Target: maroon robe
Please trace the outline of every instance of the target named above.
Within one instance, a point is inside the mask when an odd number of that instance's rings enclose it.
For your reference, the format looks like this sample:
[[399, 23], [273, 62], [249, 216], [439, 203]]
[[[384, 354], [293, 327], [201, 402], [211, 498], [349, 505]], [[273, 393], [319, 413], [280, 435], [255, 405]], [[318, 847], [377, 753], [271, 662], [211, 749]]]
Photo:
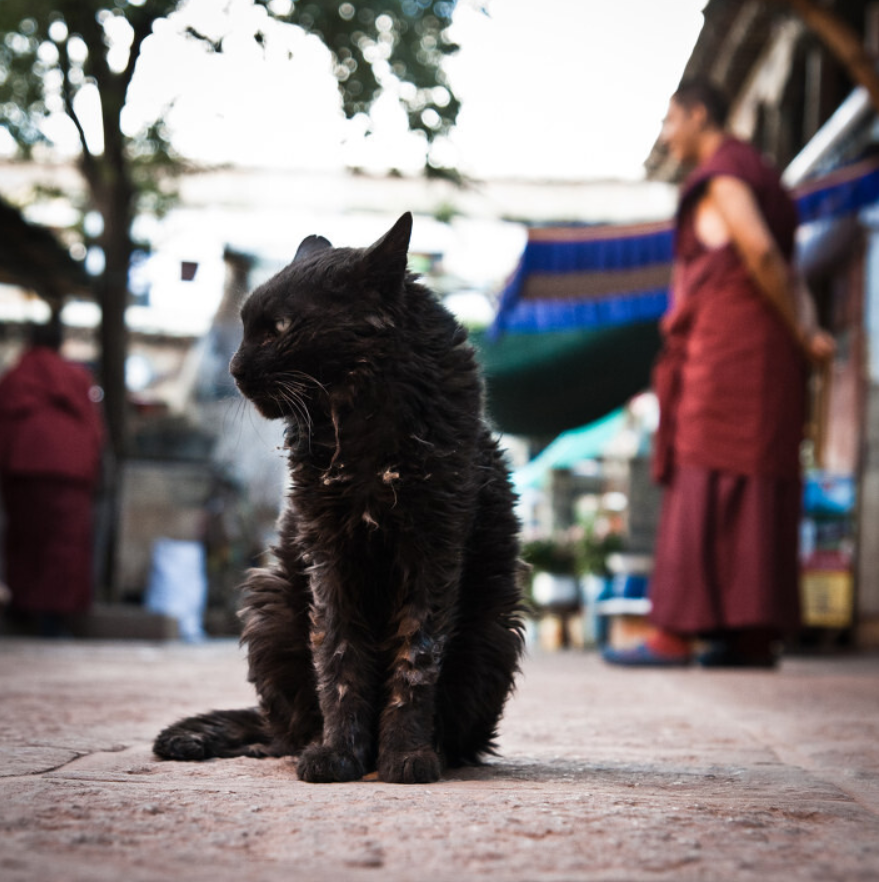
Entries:
[[660, 400], [661, 420], [654, 453], [654, 475], [666, 485], [651, 585], [653, 623], [666, 630], [688, 634], [754, 627], [788, 632], [798, 625], [797, 542], [800, 498], [799, 449], [805, 418], [806, 364], [792, 336], [748, 272], [732, 243], [717, 249], [708, 249], [696, 238], [694, 212], [712, 176], [732, 176], [748, 184], [785, 259], [791, 260], [797, 220], [795, 207], [776, 174], [750, 145], [730, 138], [684, 182], [677, 218], [673, 303], [662, 324], [665, 347], [654, 371], [654, 385]]
[[13, 608], [21, 612], [69, 614], [86, 610], [92, 601], [92, 501], [99, 470], [104, 428], [98, 407], [91, 399], [92, 380], [85, 369], [63, 360], [56, 352], [43, 346], [26, 351], [19, 364], [0, 379], [0, 479], [7, 522], [5, 548], [6, 580], [11, 591]]

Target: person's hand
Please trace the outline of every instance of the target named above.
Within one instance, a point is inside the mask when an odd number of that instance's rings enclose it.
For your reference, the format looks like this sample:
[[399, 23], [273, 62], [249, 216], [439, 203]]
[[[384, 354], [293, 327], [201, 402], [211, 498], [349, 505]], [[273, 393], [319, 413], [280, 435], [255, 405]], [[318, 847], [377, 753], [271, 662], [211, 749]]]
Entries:
[[817, 365], [823, 365], [831, 360], [836, 351], [836, 344], [834, 338], [827, 332], [821, 329], [814, 329], [805, 334], [803, 340], [803, 348], [810, 361]]

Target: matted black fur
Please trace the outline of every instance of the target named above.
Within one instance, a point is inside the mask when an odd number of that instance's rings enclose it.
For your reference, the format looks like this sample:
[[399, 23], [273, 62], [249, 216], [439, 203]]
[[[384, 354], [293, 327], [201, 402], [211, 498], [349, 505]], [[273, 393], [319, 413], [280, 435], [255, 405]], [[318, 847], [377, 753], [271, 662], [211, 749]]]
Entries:
[[291, 486], [272, 567], [251, 571], [244, 586], [243, 637], [260, 706], [252, 710], [214, 712], [181, 721], [160, 733], [153, 748], [160, 757], [183, 760], [238, 756], [298, 756], [298, 777], [315, 782], [356, 780], [376, 768], [383, 781], [408, 783], [436, 781], [443, 767], [474, 763], [494, 749], [497, 725], [517, 672], [522, 646], [522, 612], [514, 499], [504, 459], [483, 418], [482, 387], [467, 334], [437, 299], [406, 270], [412, 218], [408, 213], [368, 249], [334, 248], [322, 237], [307, 237], [291, 264], [252, 294], [242, 308], [244, 339], [229, 368], [240, 389], [267, 418], [286, 420]]

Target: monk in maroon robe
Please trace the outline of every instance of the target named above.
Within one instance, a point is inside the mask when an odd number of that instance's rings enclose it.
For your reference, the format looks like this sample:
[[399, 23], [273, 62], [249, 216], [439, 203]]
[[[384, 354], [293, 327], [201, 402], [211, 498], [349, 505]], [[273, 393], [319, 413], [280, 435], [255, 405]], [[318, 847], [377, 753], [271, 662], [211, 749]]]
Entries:
[[33, 345], [25, 352], [18, 364], [0, 379], [0, 486], [6, 518], [5, 555], [6, 581], [11, 593], [11, 611], [27, 628], [45, 636], [55, 636], [65, 628], [67, 617], [87, 610], [92, 602], [93, 560], [92, 502], [99, 474], [104, 431], [101, 414], [95, 401], [93, 380], [85, 369], [64, 360], [59, 354], [60, 326], [39, 326], [34, 329]]
[[808, 360], [828, 357], [833, 341], [821, 331], [802, 329], [796, 315], [796, 280], [791, 268], [797, 219], [795, 206], [781, 184], [779, 175], [752, 147], [724, 133], [725, 102], [720, 93], [704, 82], [684, 83], [672, 99], [661, 137], [676, 159], [697, 165], [683, 185], [678, 209], [671, 307], [661, 323], [665, 346], [654, 372], [654, 385], [660, 401], [661, 421], [655, 444], [654, 474], [665, 486], [650, 592], [654, 630], [645, 643], [631, 650], [608, 650], [604, 657], [612, 663], [635, 665], [687, 664], [690, 660], [693, 637], [714, 638], [714, 648], [699, 659], [706, 665], [772, 666], [778, 639], [799, 625], [797, 549], [801, 493], [799, 451], [805, 419]]

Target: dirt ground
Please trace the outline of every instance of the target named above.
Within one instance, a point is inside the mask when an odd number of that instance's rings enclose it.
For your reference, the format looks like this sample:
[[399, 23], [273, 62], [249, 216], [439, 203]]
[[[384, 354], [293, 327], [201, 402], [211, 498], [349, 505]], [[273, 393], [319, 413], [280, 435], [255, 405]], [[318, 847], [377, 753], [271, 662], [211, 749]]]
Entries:
[[787, 660], [779, 672], [631, 671], [608, 668], [592, 653], [576, 651], [531, 655], [502, 727], [502, 756], [483, 768], [452, 772], [437, 785], [404, 787], [371, 780], [345, 785], [308, 785], [297, 781], [291, 761], [236, 759], [194, 764], [160, 762], [149, 751], [158, 729], [183, 714], [253, 703], [243, 656], [233, 641], [200, 645], [66, 642], [58, 644], [5, 638], [0, 643], [0, 878], [6, 882], [139, 882], [143, 880], [383, 880], [490, 880], [497, 882], [752, 880], [879, 880], [879, 656]]

